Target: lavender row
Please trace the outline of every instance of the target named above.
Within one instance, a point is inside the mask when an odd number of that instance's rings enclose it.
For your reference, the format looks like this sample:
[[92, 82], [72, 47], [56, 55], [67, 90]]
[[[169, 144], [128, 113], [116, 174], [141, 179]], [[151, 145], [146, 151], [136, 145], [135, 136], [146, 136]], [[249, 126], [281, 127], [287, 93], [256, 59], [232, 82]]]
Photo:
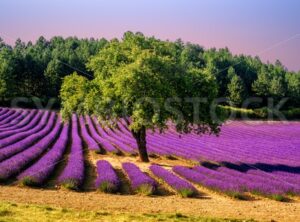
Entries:
[[[5, 133], [12, 133], [8, 135], [11, 135], [18, 132], [25, 131], [27, 126], [30, 122], [31, 120], [32, 122], [34, 117], [39, 118], [42, 114], [42, 112], [41, 111], [37, 112], [36, 110], [31, 110], [28, 115], [18, 123], [12, 126], [7, 127], [4, 129], [0, 129], [0, 133], [1, 137], [0, 138], [3, 138], [2, 134]], [[4, 136], [8, 136], [7, 134]], [[39, 117], [36, 117], [37, 116]]]
[[258, 176], [253, 175], [249, 175], [245, 173], [241, 173], [237, 171], [225, 168], [219, 171], [213, 170], [200, 166], [198, 166], [193, 169], [181, 166], [173, 166], [173, 171], [190, 181], [200, 184], [214, 190], [220, 191], [235, 197], [240, 198], [241, 196], [240, 194], [244, 192], [250, 192], [267, 196], [271, 197], [275, 195], [282, 195], [292, 193], [296, 193], [298, 189], [294, 186], [283, 181], [279, 182], [274, 181], [267, 178], [261, 178]]
[[0, 111], [0, 116], [1, 116], [8, 112], [10, 110], [6, 108], [1, 108]]
[[189, 197], [194, 196], [197, 192], [194, 186], [192, 185], [188, 182], [180, 178], [169, 171], [157, 165], [151, 165], [150, 168], [151, 171], [154, 175], [163, 180], [170, 186], [175, 190], [183, 197]]
[[24, 185], [35, 186], [41, 186], [49, 177], [53, 172], [55, 168], [60, 162], [62, 159], [67, 146], [68, 139], [69, 125], [70, 124], [65, 124], [62, 130], [53, 146], [43, 157], [39, 159], [39, 161], [34, 164], [18, 176], [18, 180], [20, 180]]
[[105, 139], [100, 136], [94, 126], [92, 120], [89, 116], [86, 116], [86, 120], [88, 124], [89, 130], [90, 128], [91, 135], [97, 142], [102, 148], [108, 152], [117, 153], [118, 151], [112, 144]]
[[101, 137], [105, 139], [119, 148], [123, 151], [127, 153], [135, 154], [133, 153], [137, 152], [131, 147], [121, 142], [117, 139], [108, 135], [106, 131], [100, 126], [96, 118], [94, 116], [95, 125], [97, 130]]
[[80, 121], [80, 125], [82, 136], [87, 145], [90, 150], [99, 150], [100, 148], [98, 144], [94, 139], [95, 138], [92, 138], [87, 129], [87, 126], [85, 120], [83, 116], [80, 116], [79, 121]]
[[236, 183], [227, 181], [225, 177], [222, 179], [218, 178], [210, 177], [205, 174], [198, 172], [187, 167], [181, 166], [174, 166], [173, 169], [174, 172], [188, 180], [194, 183], [201, 184], [199, 185], [205, 186], [213, 190], [223, 192], [229, 195], [230, 196], [237, 198], [242, 198], [242, 194], [244, 190], [238, 185]]
[[84, 178], [84, 161], [83, 146], [82, 141], [79, 135], [78, 128], [78, 120], [77, 116], [73, 114], [72, 117], [72, 135], [71, 151], [68, 158], [67, 164], [59, 178], [59, 183], [66, 188], [75, 190], [79, 189], [83, 182]]
[[8, 112], [3, 115], [0, 116], [0, 121], [3, 121], [4, 120], [15, 113], [15, 110], [9, 110]]
[[18, 110], [16, 111], [11, 115], [10, 116], [5, 118], [6, 119], [1, 120], [0, 123], [1, 127], [5, 127], [6, 125], [7, 124], [11, 122], [11, 121], [16, 119], [20, 116], [22, 116], [22, 114], [26, 111], [24, 110]]
[[19, 153], [16, 155], [0, 163], [0, 180], [5, 180], [21, 172], [21, 170], [27, 166], [35, 160], [45, 152], [49, 147], [49, 146], [52, 142], [57, 136], [61, 127], [61, 122], [57, 121], [53, 130], [46, 136], [35, 144], [30, 147], [24, 151]]
[[120, 183], [119, 179], [115, 171], [109, 162], [105, 160], [101, 160], [97, 162], [97, 178], [95, 182], [95, 187], [103, 192], [109, 193], [113, 193], [117, 191], [119, 189]]
[[31, 135], [30, 135], [24, 139], [17, 142], [13, 144], [0, 149], [0, 162], [12, 156], [17, 153], [22, 151], [26, 149], [37, 141], [39, 140], [51, 132], [53, 125], [54, 125], [56, 116], [55, 113], [51, 113], [48, 123], [44, 127], [44, 125], [37, 127], [36, 131], [38, 131], [38, 132]]
[[27, 126], [30, 126], [29, 130], [15, 134], [0, 140], [0, 148], [13, 144], [21, 140], [34, 133], [36, 133], [42, 129], [47, 123], [47, 122], [50, 112], [46, 111], [43, 115], [39, 123], [37, 124], [36, 122], [32, 122]]
[[127, 163], [123, 163], [122, 166], [126, 174], [130, 181], [131, 187], [134, 192], [137, 192], [145, 195], [149, 195], [153, 194], [156, 190], [157, 188], [157, 184], [154, 179], [153, 179], [141, 171], [137, 166], [132, 163], [126, 162]]
[[10, 127], [15, 126], [21, 122], [25, 117], [29, 115], [30, 112], [27, 110], [25, 110], [19, 113], [21, 114], [16, 117], [11, 119], [7, 119], [10, 120], [6, 122], [8, 123], [6, 123], [2, 125], [1, 125], [0, 129], [5, 130]]

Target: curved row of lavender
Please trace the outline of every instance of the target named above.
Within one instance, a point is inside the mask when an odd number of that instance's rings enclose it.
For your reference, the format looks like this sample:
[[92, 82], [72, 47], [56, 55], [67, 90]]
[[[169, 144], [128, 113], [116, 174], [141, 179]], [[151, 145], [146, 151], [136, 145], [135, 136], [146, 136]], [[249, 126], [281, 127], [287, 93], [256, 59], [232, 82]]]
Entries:
[[95, 182], [95, 187], [103, 192], [109, 193], [113, 193], [117, 191], [118, 190], [120, 185], [120, 181], [115, 171], [112, 166], [108, 161], [104, 160], [101, 160], [96, 163], [97, 168], [97, 178]]
[[78, 122], [78, 118], [74, 113], [72, 116], [72, 126], [71, 139], [72, 137], [71, 144], [71, 149], [70, 153], [68, 157], [67, 164], [63, 171], [58, 180], [61, 185], [69, 189], [73, 189], [75, 190], [79, 189], [82, 184], [83, 184], [84, 178], [84, 162], [83, 143], [81, 138], [79, 134]]
[[274, 199], [279, 200], [283, 200], [285, 195], [290, 194], [299, 194], [300, 188], [292, 184], [281, 181], [280, 182], [272, 180], [265, 178], [255, 176], [251, 176], [232, 170], [225, 168], [227, 172], [222, 172], [205, 168], [207, 167], [198, 166], [192, 169], [182, 166], [174, 166], [173, 171], [184, 178], [194, 183], [196, 183], [209, 188], [213, 190], [225, 193], [230, 196], [241, 199], [245, 197], [245, 192], [262, 195]]
[[183, 197], [189, 197], [193, 196], [197, 194], [197, 191], [195, 187], [191, 184], [185, 180], [184, 180], [167, 170], [160, 166], [156, 165], [151, 165], [150, 168], [151, 172], [157, 177], [163, 180], [164, 181], [171, 187], [175, 190]]
[[83, 116], [80, 116], [79, 118], [81, 131], [82, 135], [83, 138], [87, 145], [89, 149], [94, 150], [99, 150], [100, 148], [99, 144], [96, 141], [89, 133], [87, 127], [87, 125]]
[[[36, 121], [33, 121], [29, 124], [26, 126], [28, 127], [26, 131], [22, 132], [15, 133], [10, 136], [3, 138], [0, 142], [0, 148], [3, 148], [7, 146], [15, 143], [33, 134], [34, 133], [38, 133], [46, 124], [50, 113], [51, 112], [47, 111], [43, 113], [43, 114], [40, 122]], [[35, 117], [35, 120], [39, 119], [39, 118], [37, 114]]]
[[126, 174], [130, 181], [131, 187], [133, 191], [144, 195], [149, 195], [153, 194], [156, 190], [157, 188], [157, 184], [154, 179], [153, 179], [140, 170], [135, 164], [128, 162], [126, 162], [121, 164]]
[[88, 125], [88, 127], [90, 131], [90, 135], [95, 139], [99, 146], [101, 146], [106, 152], [117, 153], [118, 153], [118, 149], [108, 141], [106, 139], [99, 135], [99, 134], [96, 129], [92, 120], [89, 116], [86, 116], [86, 120]]
[[[53, 121], [49, 121], [46, 127], [52, 128], [54, 124], [54, 127], [51, 132], [35, 143], [24, 150], [1, 162], [0, 163], [0, 180], [5, 180], [11, 177], [20, 173], [23, 169], [34, 161], [44, 153], [48, 148], [52, 142], [58, 136], [60, 129], [61, 125], [60, 121], [54, 119]], [[38, 133], [35, 134], [37, 134], [43, 133], [42, 131]]]
[[36, 110], [32, 110], [21, 120], [18, 122], [16, 122], [10, 126], [0, 128], [0, 138], [3, 138], [12, 135], [16, 133], [25, 131], [31, 128], [28, 127], [30, 126], [26, 126], [32, 121], [38, 121], [38, 118], [41, 116], [42, 112], [38, 112], [38, 115]]
[[32, 186], [42, 186], [53, 172], [54, 172], [56, 166], [63, 160], [63, 156], [65, 152], [67, 145], [68, 140], [69, 124], [64, 124], [63, 128], [52, 148], [34, 164], [30, 167], [24, 171], [18, 176], [18, 180], [23, 181], [21, 182], [25, 185]]
[[[55, 122], [56, 117], [55, 113], [51, 113], [51, 114], [48, 120], [47, 117], [49, 115], [45, 115], [45, 119], [42, 119], [40, 123], [36, 124], [38, 125], [31, 130], [27, 131], [32, 133], [30, 134], [26, 133], [27, 137], [22, 140], [15, 143], [11, 145], [9, 145], [5, 147], [0, 150], [0, 161], [4, 160], [14, 155], [15, 154], [20, 152], [26, 149], [37, 141], [48, 135], [52, 132], [52, 127]], [[24, 136], [23, 134], [22, 137]]]

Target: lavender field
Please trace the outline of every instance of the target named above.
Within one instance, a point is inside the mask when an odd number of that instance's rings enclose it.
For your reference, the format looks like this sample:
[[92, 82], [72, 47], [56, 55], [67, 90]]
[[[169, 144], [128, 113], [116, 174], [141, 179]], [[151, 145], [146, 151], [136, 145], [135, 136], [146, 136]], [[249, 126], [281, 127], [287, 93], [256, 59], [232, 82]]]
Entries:
[[[233, 121], [225, 123], [219, 136], [205, 135], [201, 136], [193, 134], [179, 135], [172, 126], [163, 134], [156, 132], [149, 131], [147, 137], [148, 151], [154, 156], [164, 159], [182, 159], [187, 164], [169, 167], [154, 165], [150, 165], [145, 169], [141, 169], [133, 163], [123, 162], [123, 169], [120, 169], [129, 182], [134, 193], [155, 194], [158, 183], [185, 197], [197, 195], [197, 187], [204, 187], [222, 194], [237, 197], [247, 194], [269, 197], [279, 200], [292, 195], [300, 196], [300, 122], [294, 122], [283, 123], [277, 122], [251, 122]], [[73, 115], [70, 123], [62, 123], [60, 116], [56, 112], [37, 110], [0, 108], [0, 181], [5, 184], [21, 184], [31, 186], [43, 186], [56, 174], [55, 180], [57, 185], [76, 190], [82, 189], [84, 182], [89, 179], [85, 169], [85, 161], [89, 152], [100, 157], [121, 155], [134, 158], [137, 153], [137, 145], [124, 121], [119, 121], [117, 129], [102, 128], [95, 117]], [[94, 182], [95, 188], [107, 192], [116, 192], [122, 184], [121, 179], [112, 165], [106, 161], [101, 161], [94, 165], [94, 171], [97, 176]], [[63, 159], [66, 164], [62, 166]]]

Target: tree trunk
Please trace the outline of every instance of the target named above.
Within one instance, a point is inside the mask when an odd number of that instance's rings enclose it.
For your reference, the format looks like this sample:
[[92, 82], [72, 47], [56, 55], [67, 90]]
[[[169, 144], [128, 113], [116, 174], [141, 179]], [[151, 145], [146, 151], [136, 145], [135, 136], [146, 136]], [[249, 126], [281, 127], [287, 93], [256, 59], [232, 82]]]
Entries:
[[149, 162], [149, 160], [146, 145], [146, 131], [145, 127], [143, 127], [137, 132], [132, 131], [132, 134], [136, 140], [138, 148], [140, 160], [143, 162]]

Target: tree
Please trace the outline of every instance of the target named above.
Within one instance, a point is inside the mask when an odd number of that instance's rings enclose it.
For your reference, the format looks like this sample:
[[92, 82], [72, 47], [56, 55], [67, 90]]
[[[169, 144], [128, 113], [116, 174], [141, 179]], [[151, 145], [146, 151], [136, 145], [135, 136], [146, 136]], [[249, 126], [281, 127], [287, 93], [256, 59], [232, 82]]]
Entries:
[[231, 67], [228, 71], [228, 75], [230, 78], [231, 79], [229, 84], [228, 85], [228, 95], [230, 102], [233, 106], [239, 106], [243, 102], [245, 95], [245, 87], [243, 82], [241, 78], [237, 75], [235, 73], [234, 69]]
[[287, 95], [290, 99], [291, 101], [293, 106], [296, 106], [300, 104], [300, 72], [298, 73], [287, 73], [285, 77], [286, 78], [287, 86]]
[[[217, 94], [217, 89], [215, 80], [211, 72], [194, 67], [190, 65], [178, 63], [178, 45], [167, 41], [161, 41], [152, 37], [148, 38], [139, 33], [126, 32], [121, 41], [115, 39], [108, 43], [98, 54], [93, 57], [88, 64], [89, 69], [94, 72], [95, 78], [90, 81], [88, 92], [85, 92], [84, 106], [85, 110], [82, 112], [81, 107], [74, 106], [70, 106], [68, 96], [64, 96], [64, 86], [62, 89], [62, 98], [63, 113], [69, 113], [69, 116], [74, 110], [78, 113], [86, 113], [97, 115], [104, 125], [108, 122], [114, 123], [121, 118], [125, 119], [129, 125], [131, 132], [136, 141], [141, 161], [149, 162], [146, 141], [146, 137], [147, 129], [158, 130], [162, 131], [168, 127], [168, 121], [172, 120], [179, 132], [216, 133], [219, 131], [219, 123], [213, 120], [209, 114], [210, 110], [210, 106]], [[197, 98], [206, 97], [207, 101], [198, 106]], [[63, 86], [67, 85], [70, 79], [66, 78], [64, 81]], [[78, 100], [81, 101], [81, 92]], [[194, 112], [195, 107], [198, 109]]]
[[14, 68], [14, 63], [12, 53], [10, 49], [6, 48], [2, 48], [0, 51], [0, 97], [1, 97], [3, 101], [5, 98], [13, 96], [14, 92], [14, 84], [15, 80], [14, 77], [15, 77], [13, 72]]
[[61, 37], [55, 37], [50, 40], [51, 53], [51, 57], [44, 72], [47, 79], [49, 83], [49, 94], [56, 96], [58, 95], [62, 82], [63, 77], [72, 73], [75, 71], [82, 75], [89, 76], [93, 76], [93, 73], [88, 71], [86, 68], [86, 64], [92, 55], [94, 55], [108, 42], [104, 39], [96, 40], [91, 39], [91, 40], [84, 39], [80, 40], [76, 38], [71, 37], [64, 39]]
[[68, 119], [69, 113], [73, 112], [73, 110], [75, 110], [79, 112], [83, 112], [84, 110], [84, 105], [85, 95], [87, 91], [89, 82], [88, 81], [85, 77], [78, 75], [75, 71], [74, 73], [65, 77], [64, 78], [62, 86], [60, 92], [60, 97], [62, 101], [63, 104], [63, 108], [61, 112], [64, 119]]
[[7, 46], [1, 37], [0, 38], [0, 49], [6, 47], [7, 47]]
[[277, 99], [283, 98], [286, 94], [286, 88], [284, 79], [280, 76], [274, 76], [270, 83], [270, 95]]
[[271, 78], [267, 68], [264, 66], [263, 66], [258, 74], [258, 78], [256, 79], [252, 85], [253, 90], [256, 94], [256, 95], [265, 97], [269, 96], [269, 91]]
[[232, 66], [228, 69], [227, 73], [227, 76], [230, 81], [231, 81], [232, 78], [237, 75], [234, 68]]
[[214, 47], [213, 49], [209, 49], [203, 53], [203, 56], [206, 62], [206, 65], [213, 65], [215, 70], [213, 73], [217, 81], [218, 87], [218, 96], [222, 97], [225, 96], [227, 90], [227, 86], [230, 80], [227, 76], [227, 72], [230, 67], [235, 65], [234, 63], [233, 56], [229, 50], [228, 48], [220, 49], [216, 50]]

